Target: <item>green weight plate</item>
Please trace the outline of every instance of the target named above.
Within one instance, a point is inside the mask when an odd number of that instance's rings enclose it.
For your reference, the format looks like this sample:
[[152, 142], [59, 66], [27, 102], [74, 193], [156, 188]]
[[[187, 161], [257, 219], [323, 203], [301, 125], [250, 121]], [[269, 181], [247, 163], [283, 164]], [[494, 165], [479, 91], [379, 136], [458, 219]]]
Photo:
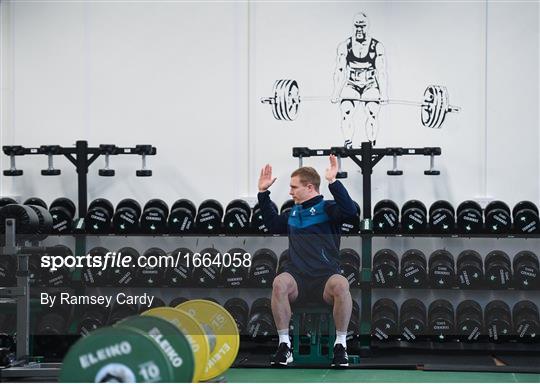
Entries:
[[78, 341], [70, 348], [63, 361], [59, 379], [60, 382], [174, 382], [173, 368], [157, 343], [141, 331], [124, 328], [104, 328], [93, 332]]
[[194, 356], [189, 342], [182, 332], [174, 325], [168, 321], [158, 317], [152, 316], [133, 316], [117, 323], [116, 326], [134, 328], [142, 331], [146, 334], [154, 339], [168, 358], [173, 368], [174, 382], [193, 382], [195, 365]]

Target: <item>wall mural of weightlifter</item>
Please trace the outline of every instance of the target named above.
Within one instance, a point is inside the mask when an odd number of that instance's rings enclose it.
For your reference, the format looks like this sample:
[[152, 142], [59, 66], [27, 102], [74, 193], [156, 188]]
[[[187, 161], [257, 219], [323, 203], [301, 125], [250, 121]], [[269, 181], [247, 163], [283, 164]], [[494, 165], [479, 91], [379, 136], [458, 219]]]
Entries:
[[[384, 50], [382, 43], [370, 36], [368, 32], [369, 22], [365, 13], [359, 12], [353, 18], [353, 35], [338, 45], [336, 67], [334, 74], [334, 89], [330, 99], [332, 103], [340, 105], [340, 124], [344, 139], [344, 147], [352, 148], [354, 134], [357, 129], [354, 117], [358, 109], [362, 110], [365, 116], [363, 120], [366, 138], [375, 145], [379, 125], [377, 120], [381, 105], [390, 104], [401, 104], [420, 107], [421, 111], [420, 119], [423, 126], [430, 128], [440, 128], [445, 120], [447, 113], [459, 112], [460, 108], [449, 104], [449, 95], [446, 87], [438, 85], [429, 85], [424, 92], [423, 100], [419, 102], [395, 99], [389, 99], [387, 95], [387, 77]], [[273, 117], [278, 120], [293, 121], [298, 116], [300, 103], [306, 101], [329, 100], [327, 96], [301, 96], [297, 81], [290, 79], [275, 80], [272, 97], [261, 98], [261, 102], [272, 106]]]

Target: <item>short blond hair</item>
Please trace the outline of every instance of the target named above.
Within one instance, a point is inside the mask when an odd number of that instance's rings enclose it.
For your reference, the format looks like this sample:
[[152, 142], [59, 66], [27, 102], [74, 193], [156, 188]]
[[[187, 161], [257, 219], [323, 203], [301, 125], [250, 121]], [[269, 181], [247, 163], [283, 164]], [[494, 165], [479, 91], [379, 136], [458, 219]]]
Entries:
[[300, 181], [303, 185], [312, 184], [314, 185], [316, 191], [319, 191], [321, 180], [320, 176], [316, 170], [312, 167], [301, 167], [297, 169], [291, 174], [291, 178], [297, 176], [299, 177]]

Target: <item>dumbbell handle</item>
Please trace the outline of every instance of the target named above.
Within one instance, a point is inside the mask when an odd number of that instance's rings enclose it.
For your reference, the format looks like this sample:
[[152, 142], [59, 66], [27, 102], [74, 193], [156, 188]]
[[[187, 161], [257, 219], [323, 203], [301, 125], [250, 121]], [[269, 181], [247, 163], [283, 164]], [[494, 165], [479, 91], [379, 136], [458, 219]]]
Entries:
[[48, 156], [48, 169], [50, 170], [54, 169], [53, 166], [53, 156], [54, 155], [50, 154], [46, 156]]
[[10, 157], [10, 170], [16, 170], [15, 157], [16, 156], [12, 155]]

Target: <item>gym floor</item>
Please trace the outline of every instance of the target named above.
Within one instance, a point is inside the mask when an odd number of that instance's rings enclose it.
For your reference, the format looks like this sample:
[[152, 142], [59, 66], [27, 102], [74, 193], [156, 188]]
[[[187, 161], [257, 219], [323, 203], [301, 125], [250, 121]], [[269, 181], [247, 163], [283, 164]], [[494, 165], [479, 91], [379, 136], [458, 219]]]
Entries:
[[373, 382], [465, 382], [473, 383], [502, 382], [540, 383], [540, 374], [510, 373], [476, 372], [459, 372], [408, 370], [382, 370], [360, 369], [337, 370], [327, 369], [303, 369], [291, 368], [281, 369], [259, 368], [230, 368], [225, 375], [225, 381], [230, 382], [319, 382], [323, 383], [328, 382], [356, 382], [360, 383]]

